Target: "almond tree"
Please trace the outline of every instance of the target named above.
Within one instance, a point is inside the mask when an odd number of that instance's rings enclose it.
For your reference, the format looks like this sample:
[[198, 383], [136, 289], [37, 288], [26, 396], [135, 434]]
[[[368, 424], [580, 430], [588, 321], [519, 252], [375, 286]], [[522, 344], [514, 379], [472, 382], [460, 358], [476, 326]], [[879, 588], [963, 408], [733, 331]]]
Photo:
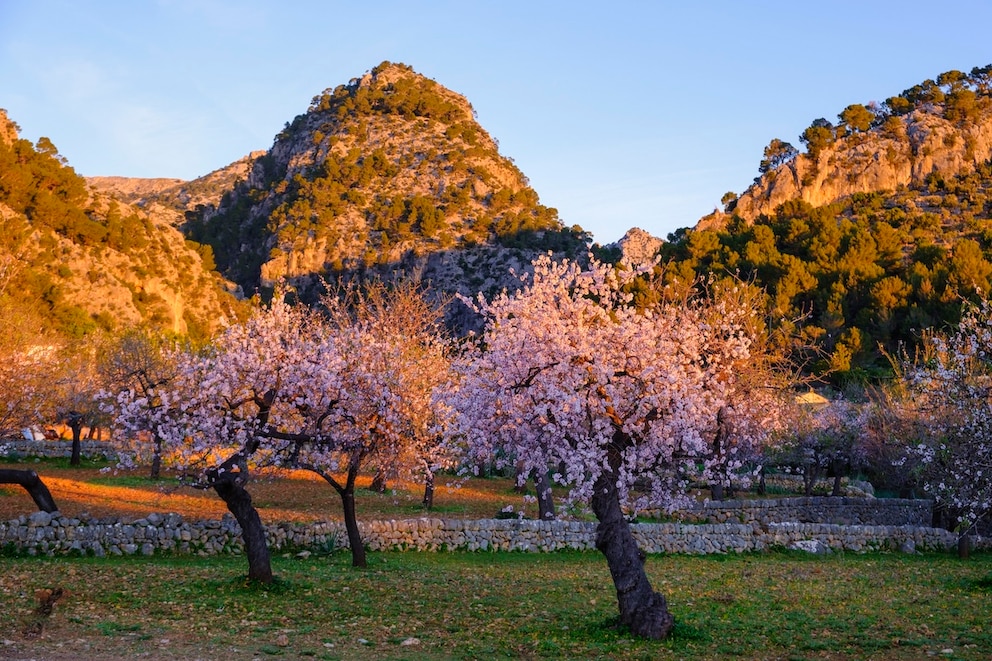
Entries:
[[[117, 392], [126, 389], [133, 390], [135, 394], [144, 398], [148, 408], [153, 410], [161, 405], [156, 395], [175, 377], [175, 367], [168, 358], [175, 354], [163, 338], [143, 330], [131, 329], [115, 337], [106, 339], [98, 349], [97, 368], [107, 392]], [[161, 470], [163, 440], [150, 429], [124, 440], [131, 441], [130, 452], [144, 454], [146, 446], [150, 445], [151, 455], [150, 479], [159, 479]]]
[[902, 415], [915, 421], [918, 444], [912, 450], [921, 465], [921, 475], [925, 490], [933, 496], [938, 506], [950, 513], [956, 521], [963, 539], [992, 514], [992, 302], [984, 301], [966, 307], [959, 326], [950, 333], [930, 333], [925, 338], [923, 355], [920, 360], [904, 365], [902, 380], [909, 395]]
[[252, 471], [261, 467], [301, 468], [317, 473], [340, 494], [354, 566], [366, 566], [365, 551], [358, 528], [355, 501], [355, 482], [368, 459], [398, 474], [400, 465], [415, 456], [419, 466], [434, 466], [428, 440], [417, 434], [426, 424], [413, 418], [423, 407], [415, 402], [431, 398], [429, 383], [411, 378], [412, 363], [432, 372], [435, 380], [445, 379], [444, 345], [431, 327], [413, 324], [417, 317], [408, 311], [402, 325], [391, 324], [392, 303], [402, 296], [383, 293], [381, 300], [359, 295], [351, 301], [327, 299], [327, 315], [292, 306], [278, 299], [243, 324], [229, 328], [204, 352], [180, 352], [175, 356], [176, 374], [172, 380], [145, 393], [129, 388], [117, 397], [121, 432], [132, 433], [149, 429], [164, 440], [164, 456], [177, 467], [183, 480], [215, 489], [242, 526], [249, 563], [249, 577], [261, 581], [272, 580], [264, 529], [245, 487]]
[[[522, 476], [551, 469], [553, 482], [570, 487], [563, 504], [588, 503], [599, 521], [596, 544], [606, 557], [616, 587], [621, 621], [637, 635], [660, 639], [668, 634], [674, 622], [663, 596], [652, 589], [643, 567], [644, 558], [631, 533], [623, 507], [672, 509], [685, 502], [688, 482], [708, 473], [718, 413], [737, 397], [738, 371], [749, 358], [753, 310], [733, 303], [733, 296], [715, 300], [699, 295], [679, 300], [664, 300], [639, 313], [622, 290], [635, 271], [620, 271], [594, 261], [586, 272], [573, 262], [555, 263], [545, 256], [534, 263], [534, 274], [516, 294], [478, 300], [476, 308], [488, 320], [482, 336], [456, 363], [458, 382], [444, 400], [456, 413], [450, 439], [464, 444], [470, 466], [493, 462], [499, 467], [520, 463]], [[747, 403], [738, 400], [737, 415], [745, 415]], [[737, 463], [731, 455], [723, 461]]]
[[[20, 313], [8, 304], [4, 297], [4, 263], [0, 261], [0, 315], [7, 324], [0, 339], [0, 456], [7, 451], [1, 439], [22, 434], [25, 430], [32, 432], [40, 422], [49, 422], [52, 414], [51, 401], [54, 377], [57, 373], [58, 359], [58, 347], [54, 338], [46, 336], [33, 316]], [[15, 484], [24, 488], [41, 511], [56, 512], [58, 507], [48, 488], [36, 472], [30, 469], [1, 469], [0, 484]]]
[[841, 399], [837, 399], [825, 405], [817, 407], [796, 403], [789, 407], [789, 430], [774, 449], [771, 458], [774, 463], [802, 476], [805, 496], [812, 496], [818, 480], [826, 474], [833, 474], [832, 496], [842, 496], [842, 479], [868, 463], [868, 432], [871, 407], [867, 404], [861, 404]]
[[45, 376], [49, 371], [50, 360], [48, 354], [53, 350], [43, 345], [32, 346], [11, 337], [15, 333], [7, 332], [0, 339], [0, 437], [19, 435], [23, 429], [35, 426], [43, 419], [44, 411]]
[[424, 484], [423, 505], [429, 510], [433, 504], [436, 471], [456, 465], [457, 458], [442, 441], [439, 430], [443, 422], [443, 412], [436, 405], [433, 396], [438, 389], [447, 385], [450, 378], [450, 346], [442, 327], [444, 302], [430, 302], [414, 281], [406, 280], [387, 285], [380, 282], [369, 283], [361, 290], [352, 289], [340, 293], [335, 299], [324, 299], [333, 326], [344, 329], [357, 324], [367, 339], [376, 338], [379, 345], [388, 349], [384, 352], [377, 351], [373, 359], [382, 364], [381, 372], [393, 375], [392, 392], [400, 394], [387, 402], [389, 407], [395, 409], [397, 426], [391, 437], [394, 443], [387, 443], [383, 437], [374, 445], [371, 460], [378, 474], [387, 479], [421, 480]]
[[[325, 379], [319, 387], [327, 395], [313, 406], [308, 400], [315, 392], [312, 388], [299, 388], [295, 401], [298, 413], [307, 423], [299, 433], [270, 432], [273, 439], [287, 442], [280, 450], [283, 464], [314, 471], [340, 494], [354, 566], [366, 566], [365, 551], [356, 522], [355, 487], [359, 473], [369, 462], [386, 477], [423, 477], [425, 485], [425, 506], [433, 502], [433, 473], [449, 461], [437, 433], [438, 423], [431, 402], [435, 389], [449, 380], [448, 347], [440, 332], [441, 308], [430, 305], [412, 283], [401, 283], [391, 286], [372, 282], [363, 290], [350, 290], [325, 298], [327, 337], [318, 349], [317, 365], [334, 367], [334, 377], [326, 368], [316, 378]], [[344, 471], [343, 480], [335, 475]]]
[[95, 363], [94, 346], [90, 340], [86, 339], [65, 344], [53, 356], [52, 369], [46, 399], [50, 418], [63, 421], [72, 431], [70, 466], [81, 466], [81, 452], [82, 430], [84, 426], [89, 428], [90, 433], [102, 422], [98, 396], [100, 389]]
[[277, 462], [267, 434], [273, 411], [281, 415], [286, 396], [311, 374], [317, 372], [314, 348], [323, 340], [319, 324], [309, 313], [277, 301], [269, 308], [258, 312], [245, 323], [227, 328], [210, 346], [199, 352], [176, 350], [167, 359], [176, 367], [172, 379], [147, 387], [131, 385], [117, 394], [113, 408], [116, 418], [115, 437], [126, 451], [130, 438], [137, 434], [150, 433], [163, 441], [163, 458], [175, 467], [182, 482], [215, 490], [241, 526], [249, 567], [249, 580], [271, 582], [273, 578], [264, 528], [246, 487], [253, 469]]

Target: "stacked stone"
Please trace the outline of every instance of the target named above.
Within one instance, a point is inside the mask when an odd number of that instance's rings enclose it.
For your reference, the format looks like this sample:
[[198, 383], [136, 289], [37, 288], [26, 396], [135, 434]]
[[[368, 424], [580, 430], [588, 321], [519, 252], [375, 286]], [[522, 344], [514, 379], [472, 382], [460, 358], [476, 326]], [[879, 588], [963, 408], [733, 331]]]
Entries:
[[[957, 535], [947, 530], [918, 526], [851, 526], [832, 524], [793, 523], [774, 523], [769, 526], [761, 549], [780, 547], [788, 548], [800, 541], [815, 541], [832, 550], [857, 552], [882, 551], [888, 550], [908, 552], [923, 551], [946, 551], [957, 547]], [[975, 544], [984, 548], [992, 548], [992, 539], [978, 539]]]
[[[36, 441], [17, 438], [0, 440], [0, 451], [6, 454], [11, 454], [24, 457], [51, 458], [57, 458], [70, 457], [72, 452], [72, 440], [50, 440]], [[80, 443], [82, 457], [97, 458], [114, 460], [118, 457], [111, 444], [103, 441], [83, 440]]]
[[753, 526], [738, 524], [702, 524], [696, 525], [673, 523], [665, 524], [635, 524], [631, 526], [633, 534], [640, 548], [647, 553], [709, 554], [716, 553], [736, 553], [756, 550], [755, 533]]
[[794, 498], [708, 501], [676, 514], [682, 521], [706, 523], [740, 523], [764, 526], [777, 522], [788, 521], [807, 523], [825, 522], [846, 525], [907, 525], [924, 526], [929, 524], [932, 518], [932, 501], [917, 499], [882, 499], [851, 497], [792, 497]]
[[[84, 516], [73, 518], [38, 511], [0, 525], [0, 547], [31, 555], [87, 554], [96, 556], [165, 553], [208, 555], [244, 553], [240, 526], [228, 515], [218, 521], [186, 521], [178, 514], [151, 514], [135, 521], [101, 520]], [[914, 551], [954, 549], [958, 541], [955, 533], [923, 526], [891, 525], [843, 525], [826, 523], [772, 522], [766, 524], [712, 523], [694, 525], [682, 523], [632, 524], [631, 529], [636, 542], [647, 553], [691, 554], [736, 553], [782, 548], [802, 548], [805, 543], [829, 550], [860, 552], [877, 550]], [[596, 524], [592, 522], [490, 519], [476, 520], [421, 518], [417, 519], [360, 522], [361, 537], [370, 550], [554, 552], [564, 550], [595, 550]], [[273, 550], [306, 550], [329, 551], [348, 546], [347, 535], [341, 522], [323, 522], [311, 524], [277, 524], [266, 527], [268, 542]], [[991, 538], [974, 538], [972, 548], [992, 548]]]

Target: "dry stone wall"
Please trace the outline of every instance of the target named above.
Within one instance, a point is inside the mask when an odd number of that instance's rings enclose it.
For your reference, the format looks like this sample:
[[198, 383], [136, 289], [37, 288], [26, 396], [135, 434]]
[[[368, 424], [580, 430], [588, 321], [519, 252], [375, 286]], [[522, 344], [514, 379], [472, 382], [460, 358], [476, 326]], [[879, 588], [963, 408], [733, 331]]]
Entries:
[[[874, 550], [918, 551], [951, 550], [958, 544], [955, 533], [930, 527], [932, 504], [929, 500], [880, 499], [860, 497], [813, 497], [707, 502], [677, 515], [679, 522], [632, 524], [633, 535], [644, 552], [700, 554], [764, 551], [778, 547], [860, 552]], [[0, 524], [0, 549], [31, 555], [125, 555], [165, 553], [208, 555], [244, 552], [240, 527], [231, 516], [215, 521], [188, 521], [177, 514], [151, 514], [139, 520], [100, 519], [39, 512]], [[543, 521], [504, 519], [473, 520], [420, 518], [419, 519], [360, 522], [363, 540], [370, 550], [553, 552], [563, 550], [595, 550], [595, 523], [576, 521]], [[277, 523], [266, 526], [270, 546], [275, 552], [320, 553], [347, 547], [347, 536], [341, 521], [306, 524]], [[32, 447], [20, 447], [17, 441], [4, 441], [7, 450], [35, 456], [67, 456], [71, 443], [66, 441], [24, 442]], [[83, 454], [108, 454], [107, 444], [86, 441]], [[992, 538], [977, 538], [972, 548], [992, 548]], [[54, 454], [39, 452], [40, 446]]]
[[764, 526], [777, 522], [824, 523], [847, 525], [930, 526], [933, 519], [933, 502], [925, 499], [883, 499], [856, 497], [793, 497], [776, 499], [749, 499], [705, 502], [692, 509], [679, 512], [676, 516], [683, 521], [690, 522], [754, 524]]
[[[47, 458], [45, 459], [71, 457], [72, 445], [72, 440], [48, 440], [38, 441], [19, 438], [0, 439], [0, 457], [9, 456]], [[118, 457], [111, 444], [104, 441], [88, 440], [80, 440], [81, 456], [88, 458], [114, 460]]]
[[[31, 555], [151, 555], [157, 553], [211, 555], [243, 552], [240, 527], [229, 515], [218, 521], [188, 521], [176, 514], [153, 514], [135, 521], [66, 517], [56, 513], [38, 512], [0, 524], [0, 547], [9, 552]], [[783, 547], [859, 552], [885, 550], [909, 552], [950, 550], [956, 547], [958, 537], [949, 531], [921, 526], [849, 525], [786, 522], [764, 526], [735, 523], [711, 524], [653, 523], [632, 524], [633, 535], [641, 549], [650, 554], [666, 553], [695, 554], [756, 552]], [[370, 550], [554, 552], [564, 550], [595, 550], [596, 523], [572, 521], [421, 519], [362, 522], [360, 526], [364, 542]], [[324, 522], [309, 524], [276, 524], [267, 526], [268, 541], [273, 552], [317, 553], [334, 551], [348, 546], [343, 522]], [[992, 549], [992, 538], [977, 538], [972, 545], [974, 549]]]

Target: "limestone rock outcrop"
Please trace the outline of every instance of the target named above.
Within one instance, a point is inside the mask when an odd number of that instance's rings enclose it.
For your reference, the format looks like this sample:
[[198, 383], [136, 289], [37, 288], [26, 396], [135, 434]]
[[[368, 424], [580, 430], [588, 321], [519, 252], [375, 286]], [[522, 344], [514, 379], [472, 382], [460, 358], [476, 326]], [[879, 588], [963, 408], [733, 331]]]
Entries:
[[762, 214], [771, 215], [779, 205], [792, 200], [801, 200], [815, 207], [825, 205], [860, 192], [892, 191], [919, 183], [935, 172], [947, 177], [968, 172], [992, 157], [992, 110], [985, 110], [976, 121], [953, 122], [930, 110], [921, 108], [898, 118], [900, 124], [843, 137], [823, 149], [815, 160], [804, 153], [762, 176], [738, 198], [730, 213], [717, 212], [700, 220], [696, 229], [712, 229], [724, 226], [732, 214], [751, 222]]

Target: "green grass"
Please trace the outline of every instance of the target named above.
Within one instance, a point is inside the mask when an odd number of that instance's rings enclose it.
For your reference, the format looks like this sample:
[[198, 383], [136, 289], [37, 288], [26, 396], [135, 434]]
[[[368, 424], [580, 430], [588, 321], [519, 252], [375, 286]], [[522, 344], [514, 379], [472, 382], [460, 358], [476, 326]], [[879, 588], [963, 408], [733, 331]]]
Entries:
[[88, 480], [89, 483], [113, 487], [136, 488], [146, 488], [150, 485], [156, 485], [162, 487], [173, 486], [178, 487], [179, 483], [178, 479], [171, 477], [163, 477], [155, 479], [150, 478], [147, 474], [125, 474], [121, 475], [108, 475], [92, 478]]
[[30, 469], [41, 472], [47, 468], [64, 469], [99, 469], [109, 467], [113, 467], [116, 463], [103, 458], [93, 458], [86, 456], [81, 457], [80, 465], [75, 467], [71, 466], [71, 457], [47, 457], [23, 456], [17, 453], [12, 453], [5, 455], [0, 454], [0, 462], [15, 464], [24, 464], [19, 468]]
[[[662, 642], [639, 640], [617, 627], [615, 594], [604, 559], [597, 553], [410, 553], [371, 553], [369, 569], [353, 570], [348, 553], [304, 559], [280, 556], [273, 559], [278, 580], [270, 587], [244, 583], [244, 558], [0, 558], [0, 641], [0, 655], [103, 659], [143, 656], [147, 658], [488, 659], [922, 659], [988, 659], [992, 654], [992, 627], [987, 626], [992, 597], [992, 554], [980, 553], [964, 562], [951, 555], [839, 554], [819, 558], [796, 553], [723, 556], [654, 556], [646, 564], [654, 586], [667, 597], [677, 622], [672, 637]], [[32, 616], [34, 590], [59, 586], [71, 593], [57, 605], [40, 640], [26, 640], [20, 628]]]

